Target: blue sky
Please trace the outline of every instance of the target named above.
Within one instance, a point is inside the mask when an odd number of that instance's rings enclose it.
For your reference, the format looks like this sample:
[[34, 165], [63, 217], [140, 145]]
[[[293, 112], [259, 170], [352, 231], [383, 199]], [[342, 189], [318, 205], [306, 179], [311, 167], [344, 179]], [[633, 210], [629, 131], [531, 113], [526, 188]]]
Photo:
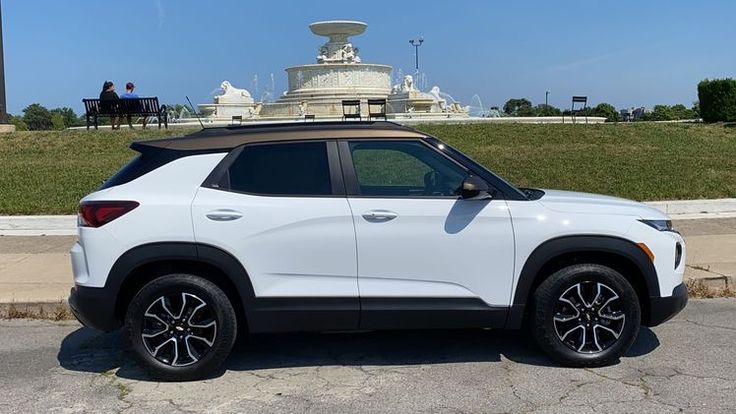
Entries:
[[2, 0], [8, 111], [17, 114], [30, 103], [38, 102], [48, 107], [69, 106], [80, 112], [82, 97], [96, 97], [104, 80], [112, 79], [120, 90], [127, 80], [135, 82], [141, 95], [159, 96], [163, 102], [183, 103], [187, 94], [195, 103], [208, 102], [214, 90], [225, 78], [238, 87], [254, 89], [253, 79], [257, 75], [259, 95], [269, 88], [272, 73], [277, 95], [287, 88], [284, 67], [313, 62], [322, 39], [310, 33], [309, 22], [332, 19], [353, 19], [368, 22], [367, 33], [353, 39], [364, 62], [389, 64], [406, 72], [413, 71], [414, 55], [408, 39], [421, 35], [426, 40], [420, 50], [420, 67], [427, 77], [427, 86], [439, 85], [456, 99], [467, 104], [476, 93], [485, 106], [502, 105], [509, 97], [527, 97], [536, 104], [544, 101], [544, 90], [550, 89], [550, 104], [568, 108], [571, 95], [588, 95], [591, 103], [609, 102], [618, 107], [683, 103], [689, 106], [696, 98], [696, 83], [704, 78], [736, 77], [735, 26], [736, 2], [732, 1], [478, 1], [260, 1], [128, 0], [124, 2], [35, 0]]

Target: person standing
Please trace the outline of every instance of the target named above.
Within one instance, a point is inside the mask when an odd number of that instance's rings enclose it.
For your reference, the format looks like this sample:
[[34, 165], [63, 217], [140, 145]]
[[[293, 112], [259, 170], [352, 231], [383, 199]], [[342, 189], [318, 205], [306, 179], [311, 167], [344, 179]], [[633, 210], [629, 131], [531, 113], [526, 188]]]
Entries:
[[[112, 129], [118, 129], [120, 128], [121, 120], [119, 116], [115, 115], [118, 111], [117, 101], [120, 99], [115, 91], [114, 83], [110, 81], [105, 81], [101, 92], [99, 96], [100, 102], [100, 112], [112, 114], [111, 119]], [[117, 128], [116, 127], [116, 120], [117, 122]]]
[[[121, 95], [121, 99], [137, 99], [140, 97], [134, 92], [135, 86], [131, 81], [126, 84], [126, 92]], [[131, 116], [130, 113], [127, 117], [129, 128], [133, 129]], [[147, 118], [144, 115], [142, 125], [143, 123], [143, 129], [145, 129], [147, 124]]]

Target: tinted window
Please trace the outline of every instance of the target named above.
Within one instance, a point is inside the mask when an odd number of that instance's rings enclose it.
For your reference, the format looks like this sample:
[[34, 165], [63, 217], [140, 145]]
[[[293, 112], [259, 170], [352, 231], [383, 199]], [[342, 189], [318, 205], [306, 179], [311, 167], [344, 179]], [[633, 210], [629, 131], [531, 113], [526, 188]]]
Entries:
[[361, 142], [356, 141], [349, 143], [361, 195], [386, 196], [450, 196], [457, 195], [462, 182], [468, 175], [465, 169], [420, 142], [406, 141]]
[[152, 171], [157, 169], [166, 164], [186, 155], [182, 152], [163, 150], [155, 150], [142, 153], [132, 159], [120, 170], [114, 175], [104, 182], [97, 190], [100, 190], [128, 183]]
[[251, 145], [245, 147], [238, 157], [229, 168], [229, 186], [232, 190], [249, 193], [279, 195], [328, 195], [332, 194], [326, 143], [324, 142]]

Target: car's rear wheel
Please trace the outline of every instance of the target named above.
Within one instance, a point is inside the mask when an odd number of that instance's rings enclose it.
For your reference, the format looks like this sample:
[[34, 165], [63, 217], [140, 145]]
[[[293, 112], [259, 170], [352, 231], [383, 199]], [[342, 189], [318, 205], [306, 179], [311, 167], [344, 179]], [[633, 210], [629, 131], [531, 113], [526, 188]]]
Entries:
[[129, 305], [126, 317], [126, 325], [134, 351], [145, 366], [158, 378], [174, 380], [191, 380], [203, 378], [213, 374], [223, 363], [232, 349], [237, 333], [237, 326], [235, 313], [231, 303], [223, 291], [210, 281], [194, 275], [184, 274], [171, 274], [156, 279], [144, 286], [135, 296]]
[[536, 340], [542, 349], [551, 357], [562, 364], [570, 366], [598, 366], [611, 364], [625, 354], [636, 338], [640, 327], [640, 307], [637, 295], [630, 283], [618, 272], [608, 267], [596, 264], [577, 264], [559, 270], [542, 282], [535, 292], [531, 329]]

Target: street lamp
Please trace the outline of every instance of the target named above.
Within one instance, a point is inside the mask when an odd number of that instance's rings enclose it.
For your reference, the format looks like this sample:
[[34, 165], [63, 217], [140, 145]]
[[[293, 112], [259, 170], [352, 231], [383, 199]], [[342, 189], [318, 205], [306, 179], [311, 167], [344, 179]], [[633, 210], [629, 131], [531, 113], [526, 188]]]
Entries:
[[7, 110], [6, 109], [5, 83], [4, 72], [3, 47], [2, 30], [2, 7], [0, 3], [0, 124], [4, 124], [8, 122]]
[[548, 107], [548, 97], [550, 93], [550, 91], [548, 90], [546, 90], [545, 95], [545, 107]]
[[424, 41], [422, 37], [420, 37], [416, 39], [409, 40], [409, 42], [415, 49], [415, 67], [416, 73], [419, 73], [419, 69], [418, 60], [419, 62], [418, 56], [418, 52], [419, 46], [421, 46], [423, 42]]

